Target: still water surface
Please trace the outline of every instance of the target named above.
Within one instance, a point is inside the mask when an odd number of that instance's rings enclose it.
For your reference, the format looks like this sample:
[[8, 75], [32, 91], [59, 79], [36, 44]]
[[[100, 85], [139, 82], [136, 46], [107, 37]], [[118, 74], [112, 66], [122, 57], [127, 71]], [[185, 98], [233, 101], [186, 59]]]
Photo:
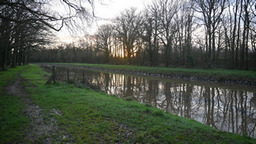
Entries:
[[[232, 132], [242, 135], [244, 134], [256, 138], [256, 92], [254, 88], [247, 88], [243, 86], [237, 86], [205, 83], [176, 80], [164, 78], [149, 77], [143, 76], [103, 72], [90, 70], [81, 68], [80, 69], [74, 68], [69, 68], [70, 80], [83, 80], [83, 73], [85, 79], [91, 84], [98, 86], [103, 91], [109, 94], [125, 98], [126, 97], [131, 97], [141, 103], [147, 103], [168, 112], [176, 114], [180, 116], [195, 120], [208, 125], [216, 129]], [[66, 80], [66, 68], [57, 67], [57, 71], [62, 71], [60, 74], [62, 79]]]

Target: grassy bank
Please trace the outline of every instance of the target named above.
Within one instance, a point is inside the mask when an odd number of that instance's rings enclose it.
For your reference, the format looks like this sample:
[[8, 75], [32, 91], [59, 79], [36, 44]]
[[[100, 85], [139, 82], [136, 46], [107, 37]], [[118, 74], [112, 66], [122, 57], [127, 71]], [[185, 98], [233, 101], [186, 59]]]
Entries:
[[[197, 122], [193, 120], [185, 119], [162, 111], [149, 105], [140, 103], [133, 101], [129, 101], [113, 96], [101, 92], [97, 92], [90, 89], [79, 88], [71, 84], [58, 83], [54, 85], [44, 85], [46, 81], [44, 77], [45, 73], [38, 65], [32, 65], [22, 73], [22, 77], [28, 80], [24, 84], [30, 94], [31, 99], [44, 110], [45, 113], [50, 113], [55, 110], [57, 113], [50, 116], [57, 120], [56, 124], [58, 128], [56, 135], [56, 140], [61, 135], [59, 142], [88, 143], [160, 143], [256, 143], [255, 139], [230, 133], [218, 131], [210, 127]], [[15, 131], [19, 134], [19, 129]], [[4, 120], [8, 117], [3, 116]], [[44, 138], [48, 136], [47, 135], [42, 137]], [[47, 117], [46, 120], [51, 118]]]
[[214, 79], [218, 81], [229, 80], [236, 82], [236, 81], [243, 82], [248, 81], [252, 82], [256, 82], [256, 71], [235, 70], [212, 69], [202, 69], [182, 68], [176, 68], [156, 67], [137, 66], [125, 65], [117, 65], [97, 64], [93, 64], [73, 63], [59, 63], [62, 64], [69, 65], [84, 66], [96, 68], [100, 68], [112, 70], [117, 70], [131, 72], [138, 72], [158, 74], [168, 75], [172, 76], [189, 77], [196, 77], [200, 79], [206, 79], [211, 80], [209, 79]]
[[26, 132], [22, 131], [26, 128], [28, 121], [25, 116], [24, 111], [24, 104], [20, 101], [20, 97], [16, 97], [11, 95], [6, 94], [4, 91], [4, 87], [5, 87], [13, 83], [17, 78], [17, 73], [27, 67], [25, 66], [21, 66], [17, 68], [12, 68], [7, 71], [0, 71], [0, 143], [18, 143], [23, 141], [23, 138]]

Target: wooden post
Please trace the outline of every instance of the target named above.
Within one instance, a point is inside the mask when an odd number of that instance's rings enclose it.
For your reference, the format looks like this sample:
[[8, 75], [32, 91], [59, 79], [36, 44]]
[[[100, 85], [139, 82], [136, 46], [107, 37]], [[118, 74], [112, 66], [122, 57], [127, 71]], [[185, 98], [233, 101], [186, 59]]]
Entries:
[[85, 83], [84, 72], [83, 73], [83, 79], [82, 83]]
[[56, 83], [55, 76], [56, 78], [55, 73], [55, 66], [52, 66], [52, 76], [54, 84]]
[[69, 67], [67, 70], [67, 82], [69, 82]]
[[55, 66], [52, 66], [52, 74], [49, 78], [48, 80], [45, 84], [47, 85], [51, 83], [53, 81], [54, 84], [56, 84], [55, 76], [56, 78], [55, 71]]

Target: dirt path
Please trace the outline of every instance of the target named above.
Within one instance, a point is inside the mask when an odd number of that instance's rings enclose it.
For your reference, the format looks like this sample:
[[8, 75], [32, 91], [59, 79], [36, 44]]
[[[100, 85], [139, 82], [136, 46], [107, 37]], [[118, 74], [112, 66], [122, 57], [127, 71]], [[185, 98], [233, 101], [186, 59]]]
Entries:
[[[52, 115], [60, 115], [62, 114], [58, 111], [54, 109], [49, 112], [51, 113], [45, 113], [43, 109], [42, 109], [37, 105], [33, 102], [26, 91], [24, 86], [22, 86], [22, 82], [27, 81], [20, 76], [21, 72], [20, 71], [17, 75], [17, 79], [15, 83], [5, 88], [5, 92], [11, 95], [20, 97], [22, 102], [25, 104], [25, 109], [24, 113], [25, 113], [30, 122], [29, 126], [26, 130], [25, 129], [26, 133], [25, 141], [31, 143], [45, 143], [50, 144], [48, 143], [57, 142], [58, 144], [58, 140], [56, 142], [56, 136], [53, 139], [54, 135], [57, 135], [58, 129], [58, 127], [54, 118], [50, 117]], [[60, 136], [57, 136], [57, 140], [58, 139], [64, 139], [62, 138], [58, 138]]]

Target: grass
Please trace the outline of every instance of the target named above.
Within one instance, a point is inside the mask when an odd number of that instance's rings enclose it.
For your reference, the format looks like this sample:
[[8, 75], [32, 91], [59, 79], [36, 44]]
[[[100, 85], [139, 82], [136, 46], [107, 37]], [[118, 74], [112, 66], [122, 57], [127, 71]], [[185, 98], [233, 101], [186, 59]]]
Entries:
[[201, 78], [213, 78], [219, 80], [225, 80], [244, 81], [252, 81], [256, 82], [256, 71], [236, 70], [213, 69], [200, 69], [184, 68], [180, 68], [160, 67], [152, 67], [142, 66], [122, 65], [118, 65], [98, 64], [94, 64], [74, 63], [58, 63], [60, 64], [71, 65], [84, 66], [101, 68], [113, 70], [130, 71], [140, 72], [147, 73], [152, 73], [168, 75], [173, 75], [178, 76], [189, 77], [193, 76]]
[[28, 121], [25, 116], [24, 113], [24, 104], [21, 102], [19, 97], [14, 97], [16, 96], [9, 95], [4, 92], [4, 87], [5, 87], [13, 83], [17, 78], [16, 74], [20, 71], [27, 67], [25, 66], [21, 66], [17, 68], [12, 68], [7, 71], [0, 71], [0, 140], [1, 138], [0, 143], [19, 143], [23, 141], [23, 138], [25, 134], [25, 131], [23, 131], [27, 125]]
[[13, 83], [17, 78], [16, 74], [20, 71], [27, 67], [28, 66], [22, 66], [15, 68], [11, 68], [7, 71], [0, 71], [0, 77], [1, 81], [0, 82], [0, 94], [3, 94], [3, 89], [4, 87], [9, 85]]
[[57, 120], [57, 124], [60, 131], [64, 131], [68, 136], [61, 139], [61, 142], [82, 143], [256, 143], [255, 139], [226, 132], [219, 131], [207, 126], [193, 120], [182, 118], [172, 114], [164, 112], [147, 104], [141, 104], [132, 100], [127, 100], [89, 89], [78, 88], [71, 84], [60, 83], [48, 85], [43, 85], [47, 80], [43, 78], [45, 73], [38, 65], [31, 65], [27, 70], [22, 73], [22, 77], [29, 80], [26, 84], [28, 90], [31, 98], [34, 102], [47, 112], [49, 112], [54, 109], [60, 111], [62, 115], [53, 115]]

